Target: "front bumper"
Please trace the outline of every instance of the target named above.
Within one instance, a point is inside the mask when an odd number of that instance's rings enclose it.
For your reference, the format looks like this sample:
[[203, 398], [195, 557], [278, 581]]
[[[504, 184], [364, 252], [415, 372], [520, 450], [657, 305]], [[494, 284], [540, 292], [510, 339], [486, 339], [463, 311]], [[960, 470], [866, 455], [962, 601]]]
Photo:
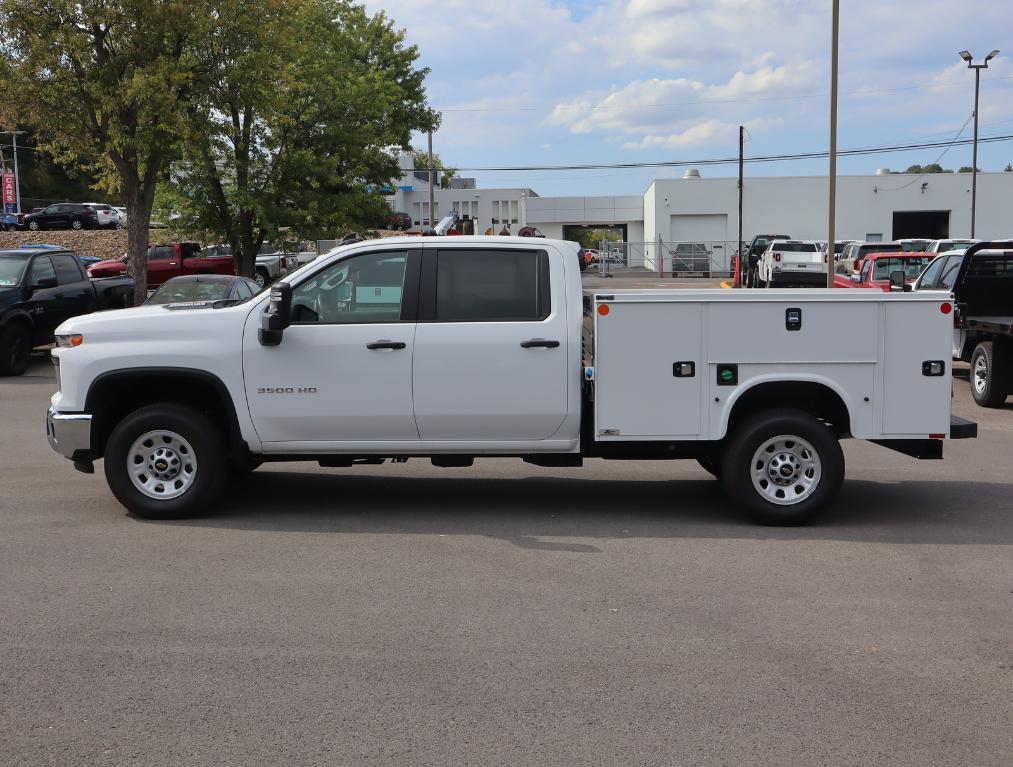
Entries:
[[91, 430], [92, 418], [91, 414], [75, 413], [60, 413], [50, 406], [47, 414], [46, 423], [47, 438], [53, 450], [67, 458], [77, 462], [86, 462], [91, 460]]

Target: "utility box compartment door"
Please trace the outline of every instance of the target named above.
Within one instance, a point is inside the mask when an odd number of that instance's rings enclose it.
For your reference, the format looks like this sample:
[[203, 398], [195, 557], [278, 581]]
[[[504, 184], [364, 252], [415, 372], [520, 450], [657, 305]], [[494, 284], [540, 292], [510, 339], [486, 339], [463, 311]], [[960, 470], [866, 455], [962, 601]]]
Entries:
[[[882, 433], [886, 436], [904, 436], [923, 437], [929, 434], [948, 434], [952, 387], [952, 314], [943, 314], [938, 307], [949, 299], [944, 295], [938, 303], [900, 301], [887, 303], [884, 307], [885, 333]], [[943, 375], [926, 375], [923, 366], [932, 361], [943, 362]]]
[[[701, 398], [708, 369], [702, 354], [702, 304], [689, 302], [639, 303], [603, 303], [609, 307], [608, 314], [595, 313], [595, 433], [598, 440], [697, 438], [701, 431]], [[679, 362], [694, 364], [692, 376], [683, 368], [678, 376], [672, 367]]]

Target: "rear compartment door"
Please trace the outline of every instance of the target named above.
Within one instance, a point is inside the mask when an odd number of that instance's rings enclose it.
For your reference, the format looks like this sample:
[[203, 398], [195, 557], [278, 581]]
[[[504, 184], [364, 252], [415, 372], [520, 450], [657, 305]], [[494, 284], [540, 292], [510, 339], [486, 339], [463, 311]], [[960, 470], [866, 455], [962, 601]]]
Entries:
[[[887, 436], [925, 436], [929, 434], [948, 434], [952, 385], [952, 313], [943, 313], [939, 307], [950, 302], [943, 293], [938, 302], [889, 301], [882, 307], [885, 314], [882, 433]], [[943, 375], [935, 376], [926, 375], [925, 363], [940, 360], [944, 365]]]
[[603, 302], [609, 311], [596, 313], [595, 404], [595, 428], [597, 437], [642, 438], [683, 438], [699, 436], [701, 430], [701, 398], [707, 369], [702, 353], [702, 304], [689, 302], [639, 303]]

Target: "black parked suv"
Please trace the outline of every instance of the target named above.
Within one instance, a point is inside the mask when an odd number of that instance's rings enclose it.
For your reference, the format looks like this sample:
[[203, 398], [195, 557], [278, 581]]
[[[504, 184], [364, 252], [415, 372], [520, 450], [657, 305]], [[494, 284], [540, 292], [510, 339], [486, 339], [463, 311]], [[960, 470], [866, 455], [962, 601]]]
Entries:
[[21, 375], [27, 367], [32, 348], [53, 343], [55, 330], [65, 319], [102, 309], [123, 308], [133, 305], [134, 278], [124, 276], [93, 280], [88, 277], [76, 253], [57, 246], [47, 245], [34, 245], [0, 250], [0, 376]]
[[99, 228], [97, 212], [90, 206], [78, 203], [58, 203], [47, 207], [39, 212], [25, 216], [23, 226], [29, 230], [58, 229], [95, 229]]

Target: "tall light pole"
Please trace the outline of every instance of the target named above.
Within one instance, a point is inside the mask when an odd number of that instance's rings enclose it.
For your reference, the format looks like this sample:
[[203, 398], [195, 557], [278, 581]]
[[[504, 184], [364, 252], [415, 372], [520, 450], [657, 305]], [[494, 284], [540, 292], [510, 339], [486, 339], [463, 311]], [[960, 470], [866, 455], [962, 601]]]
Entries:
[[988, 62], [998, 54], [998, 50], [991, 51], [981, 64], [973, 64], [973, 57], [966, 49], [957, 54], [967, 63], [969, 68], [975, 71], [974, 129], [972, 171], [971, 231], [969, 236], [973, 239], [975, 235], [976, 205], [976, 186], [978, 141], [979, 107], [980, 75], [981, 70], [988, 67]]
[[17, 208], [17, 213], [21, 213], [21, 174], [17, 172], [17, 137], [26, 132], [24, 131], [0, 131], [0, 133], [9, 133], [12, 152], [14, 156], [14, 192]]
[[835, 221], [836, 195], [837, 110], [838, 93], [839, 27], [839, 0], [833, 0], [832, 15], [832, 50], [831, 73], [830, 118], [829, 175], [828, 242], [827, 247], [827, 288], [834, 288]]

